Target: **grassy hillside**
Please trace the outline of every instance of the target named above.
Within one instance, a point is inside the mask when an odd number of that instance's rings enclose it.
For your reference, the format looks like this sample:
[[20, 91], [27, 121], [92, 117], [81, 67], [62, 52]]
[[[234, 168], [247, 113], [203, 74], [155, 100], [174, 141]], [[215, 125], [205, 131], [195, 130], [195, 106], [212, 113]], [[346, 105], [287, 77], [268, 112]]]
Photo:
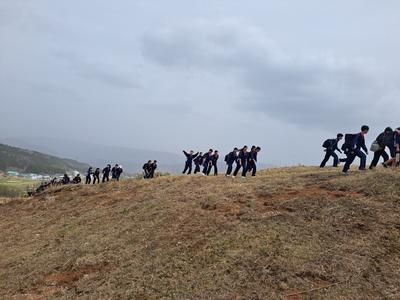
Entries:
[[32, 199], [15, 200], [0, 206], [0, 299], [20, 295], [19, 299], [54, 298], [108, 299], [112, 298], [157, 299], [337, 299], [400, 298], [400, 173], [389, 170], [342, 175], [336, 170], [320, 170], [316, 168], [288, 168], [265, 171], [258, 177], [245, 180], [209, 177], [162, 177], [152, 181], [132, 180], [95, 186], [71, 186], [54, 189]]
[[0, 171], [6, 172], [10, 170], [17, 171], [24, 173], [49, 174], [57, 174], [75, 170], [83, 171], [89, 167], [85, 164], [69, 159], [64, 159], [34, 151], [27, 150], [2, 144], [0, 144]]
[[39, 183], [39, 182], [31, 180], [19, 178], [10, 177], [4, 176], [0, 174], [0, 203], [1, 201], [1, 197], [20, 197], [26, 194], [28, 188], [32, 188], [36, 187]]

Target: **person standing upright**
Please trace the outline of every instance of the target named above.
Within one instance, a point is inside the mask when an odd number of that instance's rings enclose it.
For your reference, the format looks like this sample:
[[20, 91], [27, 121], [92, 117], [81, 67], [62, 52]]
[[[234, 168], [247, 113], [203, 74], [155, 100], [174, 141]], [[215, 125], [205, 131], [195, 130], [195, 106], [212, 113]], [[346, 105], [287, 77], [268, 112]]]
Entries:
[[238, 155], [238, 148], [235, 147], [232, 151], [225, 156], [225, 161], [227, 165], [227, 170], [225, 176], [230, 176], [232, 172], [233, 168], [233, 163], [235, 162]]
[[211, 158], [210, 165], [207, 172], [207, 177], [210, 173], [212, 168], [214, 168], [214, 176], [216, 176], [218, 175], [218, 171], [217, 164], [219, 157], [219, 152], [216, 150], [215, 150]]
[[96, 180], [98, 184], [99, 182], [100, 184], [100, 168], [96, 168], [93, 174], [93, 184], [96, 184]]
[[102, 179], [103, 184], [106, 180], [107, 182], [109, 181], [109, 177], [111, 170], [111, 166], [109, 163], [102, 171], [103, 176]]
[[88, 171], [87, 169], [85, 184], [90, 184], [91, 182], [91, 175], [93, 174], [92, 167], [89, 167]]
[[242, 169], [242, 178], [246, 178], [248, 157], [249, 155], [249, 154], [247, 150], [249, 148], [245, 145], [240, 151], [238, 157], [239, 163], [237, 163], [235, 170], [232, 177], [235, 178], [237, 175], [240, 169], [241, 167]]
[[[381, 156], [383, 159], [383, 164], [385, 167], [385, 162], [389, 160], [389, 156], [386, 152], [386, 147], [388, 147], [390, 152], [391, 157], [394, 157], [394, 132], [392, 128], [391, 127], [387, 127], [384, 131], [385, 132], [380, 133], [376, 139], [375, 143], [379, 146], [378, 150], [374, 151], [374, 156], [372, 161], [369, 167], [369, 169], [374, 169], [377, 165]], [[371, 145], [371, 151], [373, 150]]]

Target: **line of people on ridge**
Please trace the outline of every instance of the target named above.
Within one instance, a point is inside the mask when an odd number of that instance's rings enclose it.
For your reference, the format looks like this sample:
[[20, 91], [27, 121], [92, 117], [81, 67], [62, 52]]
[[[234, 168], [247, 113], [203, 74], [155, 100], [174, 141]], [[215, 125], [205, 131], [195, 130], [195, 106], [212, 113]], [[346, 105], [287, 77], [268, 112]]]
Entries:
[[110, 180], [110, 173], [111, 175], [111, 179], [116, 181], [120, 181], [119, 180], [123, 172], [123, 169], [121, 165], [117, 164], [113, 167], [112, 168], [110, 164], [106, 164], [108, 165], [101, 171], [100, 172], [100, 168], [96, 168], [93, 172], [93, 168], [91, 167], [87, 170], [85, 184], [89, 184], [94, 183], [92, 184], [100, 183], [100, 174], [102, 174], [102, 182], [109, 182]]
[[[340, 162], [345, 162], [343, 169], [343, 173], [347, 173], [356, 157], [360, 158], [359, 170], [363, 171], [366, 170], [366, 159], [369, 152], [365, 142], [365, 135], [369, 132], [369, 128], [367, 125], [363, 125], [360, 132], [356, 134], [345, 134], [339, 133], [335, 139], [331, 139], [325, 140], [322, 146], [325, 148], [326, 155], [320, 165], [322, 169], [331, 157], [333, 157], [333, 167], [338, 167]], [[383, 132], [379, 134], [370, 147], [370, 151], [375, 153], [369, 168], [371, 170], [376, 167], [381, 157], [383, 158], [383, 167], [395, 167], [399, 165], [400, 161], [400, 126], [394, 130], [390, 127], [387, 127]], [[337, 151], [346, 155], [346, 159], [339, 159], [338, 155], [335, 152]], [[343, 138], [344, 136], [344, 142], [340, 150], [338, 144]], [[390, 156], [386, 153], [386, 147], [389, 150]]]
[[[246, 178], [247, 173], [251, 172], [252, 176], [256, 176], [257, 168], [257, 156], [261, 149], [260, 147], [252, 146], [250, 151], [248, 151], [248, 147], [244, 146], [243, 148], [239, 149], [236, 147], [229, 153], [225, 156], [224, 160], [227, 166], [227, 170], [225, 176], [230, 176], [235, 179], [241, 169], [241, 178]], [[200, 173], [205, 176], [210, 176], [212, 169], [215, 176], [218, 176], [218, 167], [219, 151], [211, 149], [206, 153], [199, 152], [195, 153], [192, 149], [189, 152], [183, 151], [186, 158], [184, 169], [182, 174], [190, 175], [192, 171], [193, 163], [195, 164], [194, 174]], [[233, 170], [234, 163], [236, 168]]]
[[146, 179], [154, 178], [156, 169], [157, 169], [157, 160], [149, 160], [148, 162], [144, 164], [142, 168], [143, 170], [143, 178]]

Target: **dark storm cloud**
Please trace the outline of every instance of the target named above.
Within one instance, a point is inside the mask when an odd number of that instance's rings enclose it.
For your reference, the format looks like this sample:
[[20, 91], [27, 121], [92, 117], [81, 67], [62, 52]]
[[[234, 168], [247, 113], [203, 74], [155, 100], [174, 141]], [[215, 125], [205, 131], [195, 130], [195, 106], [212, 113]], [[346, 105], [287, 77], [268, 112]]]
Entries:
[[362, 60], [346, 61], [323, 55], [289, 55], [257, 28], [236, 21], [226, 21], [222, 22], [200, 22], [186, 26], [164, 29], [150, 33], [144, 37], [142, 51], [144, 56], [161, 65], [183, 69], [190, 68], [200, 68], [219, 73], [223, 76], [234, 74], [244, 91], [246, 103], [241, 102], [240, 107], [264, 112], [273, 118], [302, 125], [329, 128], [337, 126], [338, 120], [342, 124], [353, 125], [376, 117], [370, 114], [370, 110], [385, 112], [380, 109], [388, 91], [378, 83]]

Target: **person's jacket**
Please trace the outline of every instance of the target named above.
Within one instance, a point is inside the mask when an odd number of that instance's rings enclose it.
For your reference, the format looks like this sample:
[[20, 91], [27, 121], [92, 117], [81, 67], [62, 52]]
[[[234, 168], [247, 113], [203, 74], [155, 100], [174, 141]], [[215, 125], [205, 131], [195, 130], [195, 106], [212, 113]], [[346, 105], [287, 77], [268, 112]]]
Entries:
[[367, 153], [368, 153], [368, 149], [365, 144], [365, 139], [363, 135], [364, 134], [359, 133], [357, 135], [356, 133], [354, 140], [353, 138], [352, 146], [352, 150], [356, 149], [358, 150], [362, 149]]
[[202, 164], [203, 156], [201, 155], [199, 155], [195, 157], [193, 161], [196, 165], [200, 165]]
[[219, 154], [216, 154], [212, 155], [211, 162], [212, 160], [212, 164], [216, 164], [219, 158]]
[[241, 161], [245, 161], [248, 160], [249, 156], [249, 152], [246, 152], [242, 150], [241, 152], [240, 150], [239, 157]]
[[330, 139], [329, 142], [330, 140], [330, 145], [327, 149], [331, 151], [336, 151], [336, 150], [340, 152], [342, 151], [338, 148], [338, 141], [339, 143], [338, 139]]
[[229, 164], [229, 165], [234, 163], [237, 157], [237, 154], [236, 156], [235, 151], [230, 152], [227, 156], [227, 160], [226, 163]]
[[197, 154], [192, 154], [188, 153], [185, 151], [182, 152], [185, 154], [185, 155], [187, 159], [188, 160], [186, 161], [191, 163], [195, 157], [196, 158], [198, 156], [199, 152], [195, 153]]

